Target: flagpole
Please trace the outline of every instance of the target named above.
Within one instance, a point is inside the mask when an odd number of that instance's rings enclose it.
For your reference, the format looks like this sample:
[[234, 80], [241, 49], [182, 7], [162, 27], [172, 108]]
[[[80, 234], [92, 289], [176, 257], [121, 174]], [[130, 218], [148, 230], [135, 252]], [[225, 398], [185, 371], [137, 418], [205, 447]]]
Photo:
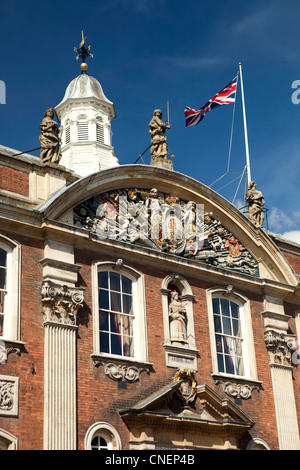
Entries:
[[247, 169], [248, 185], [248, 187], [251, 180], [250, 161], [249, 155], [248, 136], [247, 131], [246, 114], [245, 107], [244, 92], [242, 74], [242, 66], [240, 62], [239, 64], [240, 78], [241, 88], [242, 100], [243, 110], [244, 130], [245, 139], [246, 157]]

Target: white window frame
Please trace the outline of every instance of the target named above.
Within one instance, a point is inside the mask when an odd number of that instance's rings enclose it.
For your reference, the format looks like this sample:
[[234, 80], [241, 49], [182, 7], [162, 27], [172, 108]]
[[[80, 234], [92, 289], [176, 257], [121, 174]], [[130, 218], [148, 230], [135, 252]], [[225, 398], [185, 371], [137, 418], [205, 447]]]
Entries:
[[[250, 300], [239, 293], [230, 289], [230, 292], [223, 288], [207, 289], [207, 302], [209, 325], [211, 349], [212, 358], [213, 374], [219, 376], [256, 381], [257, 379], [257, 372], [255, 354], [250, 305]], [[244, 367], [244, 375], [229, 374], [224, 372], [219, 372], [218, 367], [217, 354], [215, 336], [215, 331], [213, 313], [213, 298], [225, 298], [230, 301], [234, 302], [238, 304], [241, 324], [242, 342], [242, 351]]]
[[[96, 262], [92, 264], [92, 278], [93, 300], [93, 308], [94, 328], [93, 332], [94, 336], [94, 356], [98, 356], [126, 361], [130, 362], [131, 361], [147, 362], [148, 358], [147, 335], [145, 298], [144, 277], [142, 273], [128, 266], [123, 265], [120, 267], [117, 263], [105, 262]], [[111, 354], [100, 352], [100, 330], [99, 315], [98, 292], [98, 270], [116, 272], [129, 278], [132, 282], [132, 297], [134, 318], [133, 322], [134, 340], [134, 355], [133, 357]]]
[[20, 341], [20, 292], [21, 284], [20, 286], [21, 278], [21, 248], [20, 244], [8, 238], [7, 236], [0, 234], [0, 246], [7, 254], [6, 290], [4, 302], [4, 323], [3, 334], [0, 338], [3, 341]]
[[0, 450], [17, 450], [18, 448], [18, 438], [17, 438], [12, 434], [8, 432], [3, 429], [0, 429]]
[[106, 440], [107, 444], [107, 450], [122, 450], [122, 446], [120, 437], [118, 433], [114, 427], [108, 423], [104, 422], [97, 422], [90, 426], [86, 433], [84, 442], [84, 446], [85, 450], [92, 450], [92, 440], [98, 436], [102, 437]]

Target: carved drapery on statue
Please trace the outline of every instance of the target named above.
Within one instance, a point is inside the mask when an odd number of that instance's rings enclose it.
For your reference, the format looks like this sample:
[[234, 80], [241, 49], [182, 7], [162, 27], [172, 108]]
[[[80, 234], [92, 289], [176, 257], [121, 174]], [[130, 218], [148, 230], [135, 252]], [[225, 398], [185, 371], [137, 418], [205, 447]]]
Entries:
[[265, 202], [262, 192], [256, 189], [256, 181], [251, 181], [245, 195], [245, 200], [248, 204], [248, 216], [251, 221], [258, 227], [262, 227], [264, 219], [264, 214], [263, 210]]
[[179, 295], [177, 291], [171, 291], [171, 300], [169, 306], [170, 335], [170, 342], [188, 343], [187, 338], [187, 317], [185, 307], [183, 303], [179, 298]]
[[145, 246], [157, 250], [211, 265], [256, 276], [258, 276], [258, 263], [249, 252], [232, 233], [223, 226], [220, 221], [214, 218], [212, 213], [205, 212], [203, 205], [199, 205], [192, 201], [184, 201], [175, 195], [159, 192], [156, 188], [148, 189], [125, 188], [106, 192], [90, 199], [74, 207], [74, 225], [88, 230], [102, 239], [111, 239]]
[[165, 133], [166, 129], [170, 129], [170, 125], [162, 121], [162, 111], [158, 109], [153, 111], [153, 116], [148, 126], [151, 139], [151, 146], [150, 150], [151, 156], [151, 165], [163, 167], [170, 169], [173, 169], [173, 165], [171, 161], [167, 159], [167, 155], [169, 150], [166, 142], [167, 138], [166, 139]]
[[39, 138], [41, 146], [40, 154], [40, 158], [43, 163], [53, 163], [58, 164], [60, 160], [61, 156], [61, 151], [59, 141], [59, 133], [58, 124], [53, 120], [54, 116], [54, 112], [52, 108], [48, 108], [45, 112], [44, 117], [40, 126], [41, 134]]

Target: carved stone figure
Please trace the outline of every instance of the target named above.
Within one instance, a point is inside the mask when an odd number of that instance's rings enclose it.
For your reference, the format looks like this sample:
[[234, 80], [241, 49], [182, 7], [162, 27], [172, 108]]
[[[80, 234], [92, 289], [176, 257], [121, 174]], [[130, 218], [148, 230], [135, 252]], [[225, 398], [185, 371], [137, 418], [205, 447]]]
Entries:
[[153, 117], [149, 124], [149, 131], [151, 138], [151, 147], [150, 152], [153, 160], [160, 159], [167, 159], [168, 147], [166, 143], [165, 130], [170, 129], [170, 125], [169, 125], [162, 121], [162, 110], [156, 109], [153, 113]]
[[94, 233], [100, 238], [109, 238], [141, 245], [157, 250], [219, 267], [241, 272], [255, 276], [259, 275], [258, 263], [247, 249], [219, 220], [215, 219], [212, 213], [201, 210], [194, 201], [185, 201], [173, 194], [160, 192], [155, 188], [148, 189], [132, 188], [123, 188], [99, 194], [81, 203], [74, 208], [74, 224]]
[[61, 152], [59, 142], [59, 133], [58, 124], [53, 120], [54, 116], [53, 108], [49, 108], [45, 111], [44, 118], [40, 126], [41, 134], [39, 138], [41, 146], [40, 154], [40, 158], [43, 163], [53, 163], [58, 164], [60, 160], [61, 156]]
[[248, 188], [245, 196], [245, 200], [248, 204], [248, 217], [256, 226], [261, 227], [263, 223], [264, 218], [263, 207], [265, 203], [262, 192], [257, 190], [255, 181], [251, 181]]
[[172, 290], [171, 295], [171, 301], [169, 305], [170, 330], [170, 342], [177, 342], [188, 343], [187, 338], [187, 331], [186, 324], [187, 320], [186, 315], [186, 310], [183, 303], [179, 299], [178, 292]]

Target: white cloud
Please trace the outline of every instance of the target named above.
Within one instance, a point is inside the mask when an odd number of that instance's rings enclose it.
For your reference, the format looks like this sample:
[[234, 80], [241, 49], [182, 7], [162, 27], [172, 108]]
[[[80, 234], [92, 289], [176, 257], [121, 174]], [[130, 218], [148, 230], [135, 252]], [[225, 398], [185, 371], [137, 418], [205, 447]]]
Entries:
[[293, 241], [300, 244], [300, 230], [296, 230], [292, 231], [289, 231], [282, 234], [283, 237], [291, 241]]
[[273, 207], [270, 212], [270, 215], [268, 215], [268, 224], [271, 230], [277, 232], [275, 233], [280, 233], [281, 229], [292, 228], [295, 224], [295, 223], [294, 219], [289, 216], [284, 212], [280, 209], [276, 207]]
[[221, 57], [217, 56], [207, 57], [200, 57], [176, 56], [172, 57], [170, 56], [166, 56], [162, 58], [164, 61], [168, 61], [174, 66], [187, 68], [206, 69], [211, 67], [223, 65], [232, 61], [229, 57]]

